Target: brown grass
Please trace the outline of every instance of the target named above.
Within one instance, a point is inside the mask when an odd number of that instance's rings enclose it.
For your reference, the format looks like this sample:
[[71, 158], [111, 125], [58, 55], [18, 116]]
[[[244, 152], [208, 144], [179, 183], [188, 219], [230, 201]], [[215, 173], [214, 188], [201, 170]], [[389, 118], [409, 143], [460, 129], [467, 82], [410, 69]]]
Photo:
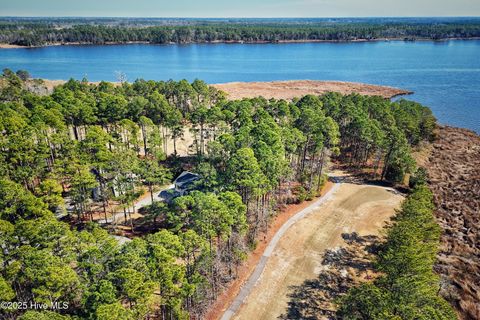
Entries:
[[[308, 94], [321, 95], [328, 92], [338, 92], [344, 94], [358, 93], [362, 95], [379, 96], [386, 98], [390, 98], [400, 95], [410, 94], [413, 92], [397, 88], [359, 83], [350, 82], [330, 81], [298, 80], [290, 81], [254, 82], [233, 82], [221, 84], [212, 84], [212, 86], [227, 93], [227, 97], [232, 100], [246, 98], [251, 98], [261, 96], [267, 99], [273, 98], [290, 100], [296, 97], [301, 97]], [[43, 79], [43, 84], [48, 92], [52, 92], [55, 87], [67, 82], [63, 80], [51, 80]], [[119, 85], [119, 82], [111, 82], [115, 85]], [[100, 82], [89, 82], [93, 84], [97, 84]]]
[[327, 92], [338, 92], [344, 94], [358, 93], [358, 94], [374, 96], [381, 96], [385, 98], [389, 98], [400, 95], [413, 93], [406, 90], [390, 87], [351, 82], [329, 81], [296, 80], [290, 81], [256, 82], [233, 82], [221, 84], [213, 84], [212, 86], [225, 92], [228, 94], [228, 98], [233, 100], [238, 99], [261, 96], [267, 99], [273, 98], [290, 100], [296, 97], [301, 97], [308, 94], [321, 95]]
[[377, 186], [348, 183], [344, 182], [329, 200], [290, 227], [280, 240], [268, 260], [262, 274], [233, 319], [325, 319], [335, 312], [334, 298], [345, 291], [351, 284], [374, 276], [369, 270], [367, 257], [357, 256], [356, 250], [350, 251], [345, 241], [355, 233], [361, 237], [377, 236], [383, 231], [383, 227], [398, 207], [403, 197], [393, 190]]
[[426, 167], [429, 174], [431, 188], [434, 193], [437, 219], [443, 230], [440, 250], [435, 268], [442, 278], [442, 287], [441, 294], [455, 306], [459, 312], [462, 319], [480, 319], [480, 136], [466, 129], [447, 127], [441, 127], [438, 133], [438, 137], [434, 144], [432, 153]]

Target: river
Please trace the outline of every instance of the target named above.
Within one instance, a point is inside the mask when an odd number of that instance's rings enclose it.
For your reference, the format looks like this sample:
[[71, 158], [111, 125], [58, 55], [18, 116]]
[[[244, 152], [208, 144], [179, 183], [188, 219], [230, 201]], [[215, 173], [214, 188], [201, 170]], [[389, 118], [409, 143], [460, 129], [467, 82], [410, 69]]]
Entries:
[[431, 108], [440, 123], [469, 128], [480, 134], [480, 40], [459, 40], [442, 42], [424, 41], [411, 42], [395, 41], [336, 43], [230, 44], [150, 45], [146, 44], [71, 46], [55, 46], [38, 48], [0, 49], [0, 68], [27, 69], [34, 77], [50, 79], [87, 78], [91, 81], [116, 81], [118, 73], [124, 73], [130, 82], [137, 78], [163, 80], [184, 78], [190, 80], [198, 78], [210, 83], [218, 83], [234, 81], [263, 81], [305, 79], [350, 81], [399, 87], [416, 92], [407, 98], [423, 103]]

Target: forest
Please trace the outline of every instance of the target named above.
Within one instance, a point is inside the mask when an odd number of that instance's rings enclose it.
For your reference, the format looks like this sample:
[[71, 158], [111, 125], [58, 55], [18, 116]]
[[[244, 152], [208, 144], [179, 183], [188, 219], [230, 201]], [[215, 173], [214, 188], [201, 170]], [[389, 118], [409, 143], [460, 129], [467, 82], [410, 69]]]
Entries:
[[[383, 98], [329, 93], [322, 96], [308, 95], [291, 101], [257, 98], [229, 101], [224, 94], [201, 81], [150, 81], [139, 79], [131, 83], [92, 83], [72, 79], [47, 94], [37, 94], [32, 83], [40, 86], [41, 80], [30, 80], [28, 72], [4, 69], [0, 82], [0, 235], [0, 301], [12, 302], [0, 311], [3, 319], [199, 319], [228, 284], [282, 206], [316, 197], [326, 181], [326, 163], [331, 160], [368, 173], [371, 179], [402, 183], [406, 175], [417, 172], [411, 150], [425, 141], [433, 141], [436, 122], [429, 108], [407, 100], [392, 102]], [[374, 293], [396, 287], [398, 278], [406, 279], [418, 271], [419, 287], [405, 289], [420, 296], [428, 285], [437, 283], [430, 271], [439, 229], [431, 219], [431, 195], [417, 182], [418, 186], [404, 205], [395, 226], [389, 232], [388, 247], [379, 262], [386, 275]], [[186, 169], [201, 176], [190, 191], [169, 201], [153, 201], [155, 193]], [[188, 156], [166, 152], [167, 141], [177, 146], [188, 132], [194, 137]], [[134, 219], [136, 201], [143, 196], [152, 197], [152, 204], [142, 208], [143, 218]], [[41, 310], [24, 307], [19, 301], [66, 307]], [[422, 300], [430, 308], [436, 308], [440, 300], [429, 296]], [[417, 252], [409, 246], [411, 238], [424, 244]], [[111, 217], [118, 208], [124, 218], [113, 222]], [[371, 304], [378, 296], [364, 298], [365, 304]], [[130, 238], [122, 244], [115, 236], [120, 235]], [[391, 303], [403, 305], [401, 296]], [[344, 308], [354, 309], [347, 298]], [[384, 310], [374, 311], [383, 320]], [[417, 257], [427, 258], [419, 265]], [[435, 286], [427, 291], [433, 295]]]
[[123, 43], [137, 42], [157, 44], [178, 43], [243, 42], [248, 43], [290, 41], [345, 41], [387, 39], [399, 39], [404, 40], [427, 39], [434, 40], [480, 38], [480, 21], [476, 19], [426, 18], [420, 19], [365, 19], [309, 20], [301, 19], [297, 21], [289, 19], [282, 20], [242, 19], [233, 20], [211, 19], [202, 20], [180, 19], [106, 19], [81, 18], [73, 19], [22, 19], [4, 18], [0, 23], [0, 43], [24, 46], [34, 46], [75, 43], [88, 44]]

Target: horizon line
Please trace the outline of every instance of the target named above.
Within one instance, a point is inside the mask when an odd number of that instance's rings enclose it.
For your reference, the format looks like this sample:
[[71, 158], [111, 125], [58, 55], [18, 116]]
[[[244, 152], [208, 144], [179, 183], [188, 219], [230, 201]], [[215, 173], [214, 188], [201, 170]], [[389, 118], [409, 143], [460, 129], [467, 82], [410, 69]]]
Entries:
[[44, 16], [16, 15], [0, 15], [0, 19], [3, 18], [111, 18], [128, 19], [132, 18], [147, 19], [329, 19], [333, 18], [338, 19], [345, 19], [352, 18], [356, 19], [379, 18], [391, 18], [395, 19], [410, 18], [480, 18], [480, 15], [476, 16], [459, 15], [455, 16], [427, 16], [421, 15], [417, 16], [413, 15], [409, 16], [321, 16], [299, 17], [298, 16], [292, 17], [287, 16], [269, 17], [265, 17], [261, 16], [257, 17], [232, 16], [216, 17], [177, 16], [85, 16], [63, 15]]

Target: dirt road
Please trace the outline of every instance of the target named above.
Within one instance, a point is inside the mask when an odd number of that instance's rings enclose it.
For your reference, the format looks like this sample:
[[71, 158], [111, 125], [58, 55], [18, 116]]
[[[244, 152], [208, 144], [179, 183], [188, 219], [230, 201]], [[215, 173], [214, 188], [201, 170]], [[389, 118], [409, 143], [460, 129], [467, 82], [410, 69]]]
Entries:
[[287, 312], [290, 291], [293, 286], [297, 286], [306, 280], [315, 278], [322, 269], [322, 261], [325, 250], [340, 247], [345, 244], [341, 234], [356, 232], [361, 235], [378, 234], [384, 224], [394, 213], [394, 209], [398, 207], [403, 197], [394, 190], [377, 186], [343, 183], [336, 188], [330, 198], [294, 224], [285, 232], [269, 255], [262, 259], [265, 267], [258, 280], [253, 283], [247, 283], [245, 287], [251, 286], [248, 291], [242, 299], [243, 303], [236, 308], [232, 305], [225, 313], [222, 319], [227, 319], [233, 316], [233, 319], [276, 319]]

